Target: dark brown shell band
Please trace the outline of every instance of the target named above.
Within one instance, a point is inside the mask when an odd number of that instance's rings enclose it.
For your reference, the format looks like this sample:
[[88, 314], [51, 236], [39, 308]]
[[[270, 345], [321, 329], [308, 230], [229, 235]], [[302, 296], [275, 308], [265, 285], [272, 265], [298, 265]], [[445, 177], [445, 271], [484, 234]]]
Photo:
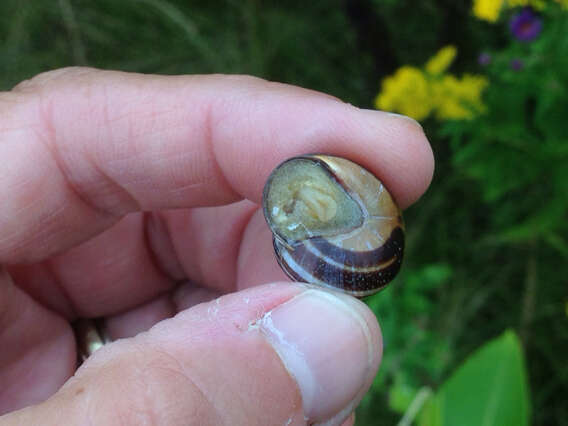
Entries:
[[[404, 246], [404, 232], [399, 226], [392, 233], [384, 245], [374, 250], [366, 252], [350, 252], [328, 243], [319, 243], [317, 252], [310, 250], [306, 244], [298, 244], [293, 251], [283, 250], [281, 245], [274, 239], [274, 245], [279, 263], [288, 276], [297, 281], [325, 285], [360, 297], [374, 293], [388, 284], [398, 274], [402, 261]], [[353, 264], [341, 266], [343, 256], [350, 258]]]

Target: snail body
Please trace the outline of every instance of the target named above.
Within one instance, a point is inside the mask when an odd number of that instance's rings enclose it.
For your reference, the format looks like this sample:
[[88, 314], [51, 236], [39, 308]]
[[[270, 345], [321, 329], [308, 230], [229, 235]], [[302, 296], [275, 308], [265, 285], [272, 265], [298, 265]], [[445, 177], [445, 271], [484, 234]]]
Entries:
[[400, 210], [383, 184], [372, 174], [360, 166], [343, 158], [325, 155], [307, 155], [289, 159], [278, 166], [270, 176], [264, 189], [263, 198], [264, 215], [273, 235], [273, 244], [278, 262], [287, 275], [294, 280], [328, 287], [361, 297], [375, 293], [391, 281], [400, 269], [404, 246], [404, 226]]

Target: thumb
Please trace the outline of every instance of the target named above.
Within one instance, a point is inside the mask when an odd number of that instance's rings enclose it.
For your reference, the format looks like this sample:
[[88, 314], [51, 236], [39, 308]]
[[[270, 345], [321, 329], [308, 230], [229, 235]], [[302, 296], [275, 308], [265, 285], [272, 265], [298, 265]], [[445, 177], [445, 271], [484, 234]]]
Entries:
[[380, 332], [374, 316], [364, 304], [353, 298], [298, 284], [269, 284], [226, 296], [194, 307], [156, 325], [149, 331], [134, 338], [120, 340], [105, 346], [90, 357], [62, 389], [44, 403], [11, 414], [4, 419], [9, 424], [27, 424], [182, 425], [191, 424], [272, 425], [317, 423], [340, 424], [349, 416], [372, 382], [381, 356]]

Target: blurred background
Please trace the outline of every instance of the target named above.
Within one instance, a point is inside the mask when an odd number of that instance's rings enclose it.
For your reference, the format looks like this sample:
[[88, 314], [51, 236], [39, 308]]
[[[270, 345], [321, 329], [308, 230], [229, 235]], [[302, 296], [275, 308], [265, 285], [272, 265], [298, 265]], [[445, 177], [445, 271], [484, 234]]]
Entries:
[[410, 115], [421, 122], [433, 146], [437, 163], [434, 180], [426, 196], [404, 213], [408, 229], [405, 265], [396, 281], [385, 291], [366, 300], [381, 321], [386, 346], [381, 371], [357, 412], [357, 425], [568, 425], [568, 2], [564, 0], [301, 0], [119, 0], [0, 0], [0, 90], [8, 90], [18, 82], [46, 70], [73, 65], [162, 74], [201, 73], [244, 73], [323, 91], [361, 107], [383, 109]]

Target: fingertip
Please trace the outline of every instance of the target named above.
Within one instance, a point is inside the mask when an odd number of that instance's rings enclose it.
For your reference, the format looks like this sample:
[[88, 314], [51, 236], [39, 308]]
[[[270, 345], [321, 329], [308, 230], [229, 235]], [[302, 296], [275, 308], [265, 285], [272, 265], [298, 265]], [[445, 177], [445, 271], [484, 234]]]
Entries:
[[351, 413], [351, 415], [343, 422], [342, 426], [354, 426], [355, 424], [355, 413]]
[[[313, 91], [271, 83], [269, 86], [257, 87], [253, 101], [244, 104], [242, 100], [225, 103], [213, 111], [215, 126], [214, 144], [217, 160], [227, 180], [245, 197], [259, 204], [264, 183], [274, 168], [288, 158], [300, 155], [319, 153], [344, 157], [361, 165], [369, 170], [383, 182], [403, 209], [420, 198], [431, 182], [434, 166], [433, 152], [422, 127], [412, 119], [375, 110], [362, 109], [328, 96], [315, 95]], [[224, 118], [239, 115], [248, 118], [237, 128]]]
[[389, 114], [391, 119], [396, 120], [397, 124], [401, 129], [401, 133], [406, 134], [406, 146], [401, 146], [401, 156], [408, 155], [407, 178], [406, 195], [401, 199], [401, 206], [404, 208], [414, 203], [425, 193], [431, 182], [433, 177], [435, 166], [435, 159], [433, 149], [423, 128], [416, 120], [406, 116], [395, 114]]
[[434, 171], [434, 156], [432, 148], [422, 126], [415, 120], [406, 116], [374, 110], [362, 109], [357, 109], [354, 113], [360, 116], [360, 126], [365, 129], [365, 137], [368, 142], [364, 151], [358, 152], [355, 161], [359, 160], [361, 165], [369, 168], [385, 185], [391, 193], [401, 208], [405, 209], [419, 199], [427, 189], [431, 182]]
[[268, 312], [259, 323], [261, 330], [280, 357], [284, 365], [298, 384], [302, 397], [305, 416], [313, 422], [332, 425], [340, 425], [355, 408], [369, 387], [377, 371], [381, 355], [381, 344], [380, 329], [370, 310], [365, 305], [349, 296], [314, 288], [308, 289]]

